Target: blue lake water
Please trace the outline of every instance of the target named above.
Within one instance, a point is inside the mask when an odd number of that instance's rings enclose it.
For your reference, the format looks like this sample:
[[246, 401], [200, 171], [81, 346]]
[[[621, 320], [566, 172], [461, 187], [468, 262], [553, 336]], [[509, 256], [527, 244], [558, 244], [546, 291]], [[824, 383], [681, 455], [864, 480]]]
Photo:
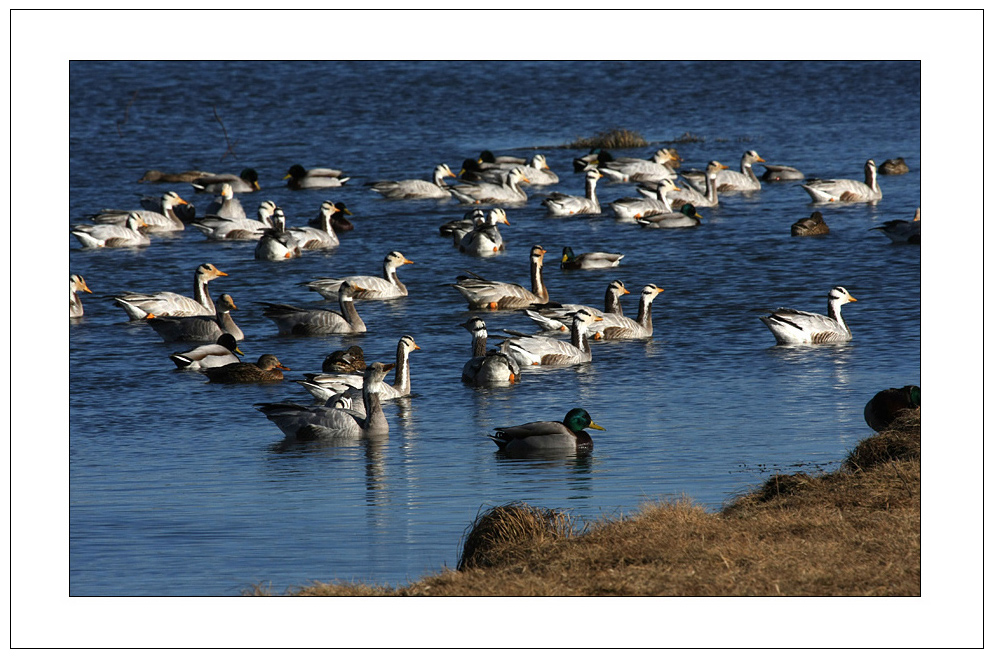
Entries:
[[[250, 214], [266, 198], [285, 208], [290, 225], [303, 224], [326, 198], [348, 204], [355, 227], [335, 250], [281, 263], [255, 261], [251, 243], [210, 243], [194, 228], [140, 250], [84, 251], [67, 231], [70, 272], [83, 274], [94, 294], [84, 296], [85, 317], [69, 326], [70, 502], [70, 594], [226, 595], [263, 583], [278, 591], [316, 579], [396, 584], [456, 565], [462, 535], [479, 510], [511, 501], [564, 509], [586, 522], [636, 512], [643, 503], [687, 496], [713, 510], [777, 472], [831, 470], [869, 430], [862, 418], [863, 405], [879, 389], [921, 382], [920, 248], [895, 245], [871, 228], [889, 219], [910, 219], [920, 204], [920, 65], [916, 62], [75, 62], [70, 65], [70, 226], [103, 207], [136, 208], [139, 196], [175, 190], [202, 210], [210, 200], [184, 184], [138, 184], [145, 169], [259, 170], [262, 192], [240, 197]], [[652, 146], [612, 153], [645, 158], [661, 145], [675, 145], [688, 168], [702, 169], [712, 158], [736, 168], [743, 151], [755, 148], [768, 162], [795, 166], [810, 176], [861, 179], [864, 160], [905, 157], [911, 173], [881, 177], [882, 202], [821, 208], [832, 233], [822, 238], [791, 238], [789, 225], [817, 209], [796, 183], [767, 184], [755, 195], [725, 195], [696, 230], [649, 231], [603, 216], [549, 219], [539, 203], [544, 190], [583, 194], [583, 179], [570, 162], [587, 151], [560, 146], [614, 127], [639, 131]], [[600, 305], [607, 282], [620, 277], [633, 292], [650, 282], [666, 289], [655, 301], [653, 339], [595, 344], [592, 364], [526, 372], [514, 387], [476, 390], [459, 381], [471, 336], [459, 325], [474, 314], [450, 284], [466, 268], [492, 279], [527, 283], [529, 248], [535, 243], [548, 249], [546, 279], [553, 300]], [[412, 355], [413, 398], [385, 404], [390, 437], [347, 447], [280, 448], [281, 432], [251, 405], [258, 402], [313, 399], [293, 379], [318, 370], [328, 352], [359, 343], [370, 360], [392, 361], [399, 337], [407, 332], [423, 347]], [[192, 272], [205, 261], [230, 274], [211, 283], [212, 294], [231, 293], [248, 359], [274, 352], [293, 372], [277, 385], [213, 385], [200, 374], [176, 372], [167, 356], [178, 349], [112, 304], [113, 295], [127, 290], [192, 292]], [[427, 177], [440, 161], [454, 167], [484, 149], [528, 157], [541, 151], [562, 181], [548, 190], [530, 187], [528, 204], [508, 209], [507, 253], [484, 260], [460, 254], [437, 228], [466, 211], [456, 202], [382, 200], [364, 181]], [[383, 256], [394, 248], [415, 262], [399, 271], [411, 294], [400, 301], [357, 303], [369, 332], [358, 337], [280, 338], [258, 302], [337, 307], [297, 284], [317, 277], [379, 273]], [[556, 461], [501, 458], [487, 435], [496, 426], [561, 417], [574, 406], [584, 406], [601, 426], [591, 456]], [[854, 340], [842, 346], [776, 347], [759, 310], [787, 306], [824, 313], [827, 291], [842, 284], [860, 301], [843, 308]], [[289, 191], [281, 180], [290, 165], [342, 167], [353, 180], [336, 190]], [[553, 258], [568, 244], [578, 251], [622, 251], [624, 264], [614, 271], [562, 272]], [[489, 330], [534, 328], [520, 312], [485, 313]], [[600, 183], [601, 204], [634, 193], [634, 185]], [[235, 147], [231, 157], [214, 108]], [[634, 315], [635, 294], [622, 298]]]

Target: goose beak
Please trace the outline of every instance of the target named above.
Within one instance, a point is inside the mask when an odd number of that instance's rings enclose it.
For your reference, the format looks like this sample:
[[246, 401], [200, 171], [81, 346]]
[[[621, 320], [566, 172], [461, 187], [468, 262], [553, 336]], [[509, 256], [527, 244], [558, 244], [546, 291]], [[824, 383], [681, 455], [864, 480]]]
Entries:
[[79, 289], [88, 293], [92, 293], [92, 290], [90, 289], [89, 288], [85, 282], [81, 282], [80, 284], [80, 288]]
[[177, 203], [183, 205], [189, 205], [189, 202], [188, 202], [183, 199], [177, 196], [173, 203]]
[[763, 163], [767, 161], [761, 157], [757, 157], [757, 162]]
[[597, 430], [606, 431], [605, 428], [593, 422], [591, 422], [589, 426], [588, 425], [589, 429], [593, 429]]
[[403, 261], [404, 264], [414, 264], [414, 261], [413, 261], [406, 258]]
[[214, 273], [218, 276], [228, 276], [228, 274], [220, 270], [215, 267], [214, 269]]
[[856, 302], [857, 300], [857, 299], [850, 295], [848, 298], [848, 301], [851, 302]]

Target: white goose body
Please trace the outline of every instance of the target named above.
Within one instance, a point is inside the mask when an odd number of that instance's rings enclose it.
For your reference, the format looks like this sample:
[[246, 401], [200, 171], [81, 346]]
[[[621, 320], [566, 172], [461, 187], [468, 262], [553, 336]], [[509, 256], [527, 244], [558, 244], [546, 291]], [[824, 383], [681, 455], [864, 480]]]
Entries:
[[546, 252], [539, 244], [532, 247], [530, 258], [531, 266], [531, 291], [517, 284], [487, 280], [475, 275], [459, 275], [456, 284], [452, 284], [468, 302], [471, 309], [487, 309], [491, 310], [524, 308], [535, 303], [543, 304], [549, 302], [549, 293], [542, 280], [543, 257]]
[[353, 301], [353, 295], [357, 288], [347, 282], [339, 287], [338, 296], [341, 313], [320, 309], [306, 309], [285, 304], [263, 303], [266, 308], [262, 314], [277, 325], [280, 335], [291, 335], [314, 336], [337, 334], [352, 334], [366, 332], [366, 326], [356, 311]]
[[395, 181], [378, 181], [371, 184], [372, 189], [388, 199], [445, 199], [450, 198], [450, 188], [445, 185], [444, 177], [456, 177], [447, 164], [440, 164], [434, 169], [431, 181], [427, 181], [415, 179]]
[[640, 296], [638, 315], [633, 319], [620, 314], [610, 313], [602, 314], [600, 319], [589, 324], [587, 328], [588, 335], [593, 335], [596, 339], [613, 339], [646, 338], [653, 336], [652, 313], [652, 305], [655, 297], [664, 290], [652, 284], [643, 287]]
[[589, 341], [587, 337], [587, 328], [590, 323], [601, 319], [601, 316], [595, 316], [582, 309], [573, 314], [570, 342], [544, 336], [529, 336], [512, 338], [502, 342], [501, 351], [509, 355], [522, 366], [555, 365], [570, 365], [588, 362], [592, 359]]
[[452, 195], [462, 203], [477, 204], [521, 204], [527, 202], [527, 193], [520, 187], [520, 183], [528, 181], [521, 166], [517, 166], [505, 175], [501, 184], [492, 183], [484, 181], [463, 183], [450, 188]]
[[810, 196], [814, 202], [824, 203], [837, 202], [873, 202], [882, 199], [882, 194], [877, 177], [877, 170], [874, 160], [868, 159], [864, 166], [865, 182], [848, 179], [835, 179], [813, 180], [801, 185]]
[[275, 202], [267, 200], [260, 203], [257, 213], [258, 219], [230, 219], [213, 215], [209, 215], [191, 224], [202, 232], [210, 241], [258, 241], [265, 231], [273, 228], [272, 217], [276, 208]]
[[209, 262], [196, 267], [195, 276], [194, 296], [191, 298], [174, 292], [164, 291], [149, 294], [137, 293], [128, 293], [115, 298], [115, 304], [123, 308], [132, 321], [146, 319], [151, 313], [154, 317], [212, 315], [216, 313], [216, 308], [208, 290], [208, 283], [216, 278], [228, 275]]
[[774, 335], [778, 344], [827, 343], [845, 342], [851, 340], [851, 332], [841, 315], [841, 306], [847, 303], [856, 301], [845, 288], [839, 286], [832, 289], [828, 295], [828, 316], [785, 308], [779, 308], [769, 315], [760, 318]]
[[74, 227], [71, 233], [76, 236], [81, 245], [86, 249], [103, 248], [120, 248], [143, 247], [150, 245], [149, 237], [138, 230], [147, 224], [142, 220], [140, 213], [132, 211], [128, 216], [123, 226], [112, 224], [78, 225]]
[[462, 236], [457, 246], [461, 252], [480, 257], [492, 256], [504, 250], [504, 242], [497, 225], [502, 224], [509, 225], [505, 211], [500, 208], [494, 208], [488, 214], [483, 223]]
[[272, 218], [273, 227], [264, 231], [257, 243], [254, 253], [255, 259], [260, 260], [280, 261], [300, 257], [302, 251], [293, 234], [286, 230], [285, 215], [282, 209], [278, 207], [273, 212]]
[[651, 159], [627, 158], [616, 158], [604, 159], [602, 155], [598, 159], [599, 171], [607, 178], [616, 182], [652, 182], [656, 183], [675, 178], [676, 174], [668, 163], [672, 161], [672, 156], [667, 149], [659, 149], [653, 155]]
[[149, 209], [144, 209], [131, 211], [106, 209], [89, 217], [95, 224], [124, 226], [131, 212], [137, 213], [143, 222], [142, 233], [160, 233], [180, 231], [185, 230], [185, 224], [175, 211], [175, 205], [190, 205], [176, 193], [171, 191], [164, 194], [161, 198], [161, 212]]
[[220, 192], [220, 196], [209, 204], [205, 212], [206, 215], [213, 215], [228, 219], [246, 219], [247, 216], [241, 203], [238, 199], [234, 197], [234, 192], [230, 183], [223, 183]]
[[667, 192], [678, 189], [672, 180], [667, 179], [657, 186], [655, 198], [639, 197], [626, 197], [615, 201], [609, 204], [617, 220], [632, 222], [645, 215], [652, 212], [673, 212], [672, 206], [668, 198]]
[[322, 223], [320, 227], [314, 227], [309, 225], [289, 228], [289, 232], [303, 251], [312, 250], [331, 249], [339, 246], [340, 241], [332, 226], [332, 218], [335, 208], [331, 202], [324, 201], [318, 215]]
[[[364, 403], [362, 393], [363, 375], [332, 373], [321, 373], [319, 374], [305, 374], [306, 379], [299, 382], [316, 400], [330, 407], [340, 406], [365, 413]], [[379, 394], [380, 400], [386, 400], [411, 396], [410, 354], [415, 350], [421, 350], [411, 335], [405, 335], [399, 340], [396, 353], [394, 384], [389, 384], [382, 380], [373, 386], [372, 390]]]
[[519, 162], [498, 163], [484, 170], [485, 180], [492, 182], [501, 182], [501, 177], [517, 166], [521, 167], [528, 184], [534, 186], [545, 186], [559, 183], [561, 179], [549, 167], [545, 156], [541, 154], [535, 154], [529, 162], [523, 164]]
[[717, 177], [719, 172], [729, 167], [713, 160], [708, 163], [705, 172], [705, 194], [701, 193], [691, 187], [682, 188], [666, 192], [671, 205], [679, 206], [689, 203], [697, 207], [713, 207], [718, 205]]
[[460, 325], [468, 330], [473, 336], [473, 356], [464, 366], [462, 372], [462, 380], [467, 383], [479, 386], [495, 384], [513, 383], [520, 380], [520, 365], [509, 354], [496, 350], [487, 350], [487, 330], [484, 321], [478, 317], [473, 317]]
[[596, 195], [596, 188], [597, 180], [603, 176], [598, 170], [589, 170], [585, 177], [585, 196], [581, 197], [557, 193], [552, 194], [541, 202], [546, 207], [549, 215], [554, 216], [562, 216], [592, 214], [600, 214], [601, 208]]
[[383, 260], [383, 278], [370, 275], [361, 275], [339, 278], [324, 278], [315, 280], [302, 284], [309, 289], [319, 293], [326, 299], [337, 299], [340, 287], [345, 282], [349, 282], [359, 290], [353, 294], [355, 299], [375, 299], [382, 300], [399, 298], [408, 296], [408, 289], [400, 280], [396, 271], [401, 265], [414, 263], [398, 251], [392, 251]]
[[[740, 161], [740, 171], [734, 171], [730, 169], [724, 169], [718, 172], [716, 180], [716, 189], [720, 192], [754, 191], [761, 189], [761, 183], [753, 169], [753, 164], [766, 162], [755, 150], [748, 150], [743, 155]], [[696, 185], [699, 190], [704, 180], [704, 174], [698, 173], [694, 174], [688, 173], [683, 176]]]
[[603, 311], [594, 307], [576, 304], [556, 304], [524, 310], [524, 313], [545, 331], [565, 332], [570, 330], [573, 314], [580, 309], [586, 310], [591, 316], [603, 316], [607, 313], [622, 316], [623, 312], [620, 296], [630, 293], [621, 280], [613, 280], [606, 289]]
[[93, 293], [88, 287], [83, 277], [77, 274], [70, 274], [70, 318], [78, 318], [84, 315], [83, 305], [78, 291]]
[[237, 341], [244, 340], [244, 334], [231, 317], [229, 311], [237, 309], [230, 295], [224, 294], [219, 299], [217, 305], [217, 313], [213, 316], [182, 316], [152, 317], [147, 319], [147, 323], [167, 342], [180, 341], [206, 343], [215, 342], [225, 333], [231, 334]]

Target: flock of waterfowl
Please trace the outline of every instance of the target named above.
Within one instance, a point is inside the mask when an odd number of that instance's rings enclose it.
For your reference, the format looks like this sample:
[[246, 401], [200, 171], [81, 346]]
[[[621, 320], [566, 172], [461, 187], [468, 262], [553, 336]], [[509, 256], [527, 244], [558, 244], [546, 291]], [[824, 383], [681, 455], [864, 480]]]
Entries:
[[[702, 171], [679, 171], [682, 161], [674, 149], [659, 149], [648, 158], [614, 158], [607, 150], [596, 149], [574, 161], [574, 173], [585, 176], [585, 196], [548, 192], [541, 201], [549, 216], [599, 215], [609, 208], [616, 220], [652, 228], [690, 228], [702, 223], [698, 208], [718, 205], [721, 193], [756, 193], [764, 182], [798, 181], [816, 204], [875, 202], [882, 198], [875, 161], [866, 160], [863, 180], [813, 180], [792, 167], [767, 164], [754, 149], [744, 152], [737, 172], [712, 159]], [[530, 285], [490, 280], [469, 271], [451, 284], [473, 311], [520, 310], [539, 327], [536, 334], [511, 333], [496, 349], [489, 349], [486, 322], [477, 315], [460, 325], [472, 334], [472, 356], [462, 368], [462, 381], [477, 387], [518, 383], [528, 368], [591, 362], [591, 340], [645, 339], [653, 335], [652, 303], [664, 289], [651, 282], [640, 289], [637, 317], [623, 314], [620, 298], [630, 292], [619, 278], [608, 283], [603, 309], [551, 300], [542, 276], [546, 249], [536, 244], [530, 250]], [[260, 202], [255, 219], [248, 217], [237, 195], [260, 191], [257, 171], [247, 168], [237, 175], [192, 171], [173, 174], [149, 170], [140, 182], [189, 183], [195, 192], [218, 195], [199, 218], [191, 204], [174, 191], [143, 199], [139, 210], [103, 210], [88, 217], [93, 223], [75, 225], [71, 231], [84, 249], [148, 247], [155, 235], [195, 227], [210, 241], [254, 241], [256, 259], [281, 261], [300, 257], [305, 251], [337, 248], [340, 234], [353, 229], [346, 205], [325, 200], [307, 226], [287, 227], [284, 211], [271, 199]], [[394, 363], [367, 362], [359, 346], [329, 355], [318, 374], [306, 374], [300, 383], [318, 404], [266, 403], [255, 405], [292, 441], [377, 436], [390, 431], [380, 401], [411, 395], [410, 354], [419, 348], [412, 336], [402, 336]], [[117, 294], [115, 302], [133, 322], [145, 322], [167, 342], [200, 343], [196, 348], [170, 355], [177, 368], [199, 371], [214, 383], [257, 383], [282, 381], [287, 369], [274, 354], [263, 354], [256, 363], [242, 362], [238, 341], [245, 339], [230, 313], [238, 308], [229, 293], [213, 301], [208, 282], [228, 275], [209, 262], [195, 270], [193, 298], [170, 291]], [[472, 208], [461, 217], [438, 228], [461, 252], [484, 258], [505, 250], [498, 226], [510, 226], [506, 209], [528, 202], [528, 187], [555, 185], [560, 181], [540, 153], [528, 160], [484, 152], [479, 157], [466, 159], [457, 175], [446, 163], [435, 166], [430, 180], [416, 179], [366, 182], [369, 189], [387, 199], [453, 199]], [[263, 315], [274, 323], [279, 335], [318, 336], [367, 332], [353, 301], [392, 299], [409, 295], [396, 270], [412, 261], [396, 250], [384, 256], [382, 275], [316, 279], [300, 284], [326, 299], [339, 301], [339, 312], [265, 301]], [[780, 344], [845, 342], [853, 337], [841, 313], [842, 305], [857, 300], [842, 286], [829, 290], [827, 316], [783, 307], [760, 318]], [[584, 409], [572, 409], [562, 421], [545, 421], [498, 428], [491, 437], [503, 452], [589, 449], [593, 444], [585, 429], [601, 429]], [[290, 190], [337, 188], [351, 179], [335, 168], [307, 169], [293, 165], [284, 177]], [[564, 269], [602, 269], [618, 267], [624, 254], [600, 252], [576, 253], [567, 245], [558, 264]], [[920, 208], [911, 221], [893, 220], [875, 228], [895, 242], [920, 244]], [[596, 194], [600, 180], [635, 183], [639, 195], [620, 198], [603, 208]], [[794, 236], [825, 235], [829, 230], [820, 210], [790, 226]], [[80, 292], [92, 293], [81, 274], [70, 274], [70, 319], [84, 316]], [[902, 174], [908, 166], [901, 159], [885, 161], [880, 173]], [[763, 163], [766, 173], [758, 177], [753, 166]], [[390, 370], [395, 372], [393, 385], [383, 381]], [[568, 331], [569, 341], [557, 337]]]

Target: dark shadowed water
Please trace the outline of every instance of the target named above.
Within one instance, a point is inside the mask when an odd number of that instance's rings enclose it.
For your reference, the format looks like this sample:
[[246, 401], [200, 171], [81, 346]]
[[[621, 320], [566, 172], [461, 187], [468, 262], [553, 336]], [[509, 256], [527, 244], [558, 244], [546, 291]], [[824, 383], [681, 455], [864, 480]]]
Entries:
[[[891, 219], [910, 219], [920, 202], [920, 68], [918, 62], [461, 62], [76, 62], [70, 65], [70, 226], [103, 207], [136, 208], [139, 196], [174, 190], [202, 210], [210, 200], [184, 184], [138, 184], [145, 169], [259, 170], [262, 192], [240, 197], [250, 214], [266, 198], [285, 208], [290, 225], [303, 224], [326, 198], [348, 204], [356, 227], [335, 250], [281, 263], [255, 261], [251, 243], [209, 243], [193, 227], [172, 238], [154, 237], [148, 249], [84, 251], [68, 233], [70, 272], [82, 274], [95, 294], [84, 298], [86, 316], [70, 326], [70, 594], [234, 594], [259, 582], [278, 591], [316, 579], [398, 584], [457, 564], [461, 536], [480, 509], [514, 500], [562, 509], [587, 522], [634, 512], [644, 503], [687, 496], [713, 510], [777, 472], [832, 470], [858, 441], [870, 434], [861, 410], [879, 389], [921, 382], [920, 249], [895, 245], [871, 228]], [[690, 169], [715, 159], [736, 168], [743, 151], [754, 148], [767, 162], [793, 165], [810, 176], [861, 179], [865, 159], [905, 158], [910, 174], [881, 177], [882, 202], [821, 208], [832, 233], [822, 238], [791, 238], [789, 226], [815, 209], [797, 183], [766, 184], [758, 194], [726, 196], [697, 229], [649, 232], [611, 217], [547, 218], [536, 187], [525, 206], [508, 209], [507, 252], [487, 261], [460, 254], [437, 229], [466, 210], [456, 202], [383, 200], [362, 183], [379, 179], [426, 178], [440, 161], [454, 167], [484, 149], [530, 157], [538, 148], [562, 181], [552, 189], [582, 195], [583, 181], [570, 162], [586, 150], [559, 148], [573, 139], [617, 127], [638, 131], [653, 145], [613, 154], [644, 157], [685, 134], [694, 137], [675, 144]], [[473, 389], [459, 381], [471, 336], [459, 325], [474, 314], [449, 283], [466, 268], [492, 279], [527, 283], [529, 248], [535, 243], [548, 249], [546, 278], [553, 300], [600, 305], [607, 282], [620, 277], [633, 293], [649, 282], [665, 288], [654, 306], [655, 335], [649, 340], [595, 344], [592, 364], [529, 372], [511, 388]], [[421, 347], [412, 357], [413, 397], [385, 405], [390, 438], [341, 447], [280, 448], [281, 433], [252, 404], [286, 399], [309, 404], [311, 396], [292, 380], [318, 370], [327, 353], [357, 342], [370, 360], [392, 361], [398, 338], [409, 332]], [[205, 261], [230, 274], [212, 283], [212, 294], [231, 293], [248, 359], [272, 352], [293, 370], [281, 385], [213, 385], [198, 373], [176, 373], [167, 355], [178, 350], [112, 304], [112, 295], [128, 290], [192, 292], [192, 272]], [[399, 271], [411, 294], [403, 300], [357, 304], [369, 331], [360, 337], [280, 338], [258, 302], [337, 306], [296, 284], [320, 277], [379, 272], [383, 255], [396, 249], [415, 262]], [[487, 435], [495, 426], [561, 417], [581, 405], [603, 426], [590, 456], [555, 461], [501, 458]], [[860, 300], [843, 308], [855, 338], [843, 346], [780, 348], [759, 319], [760, 310], [783, 305], [824, 313], [826, 294], [840, 284]], [[280, 180], [290, 165], [341, 167], [353, 179], [337, 190], [289, 191]], [[554, 258], [564, 247], [625, 253], [617, 270], [563, 273]], [[486, 313], [490, 330], [534, 328], [519, 312]], [[634, 194], [633, 184], [600, 184], [601, 202]], [[234, 147], [230, 156], [215, 108]], [[637, 294], [622, 299], [634, 315]]]

